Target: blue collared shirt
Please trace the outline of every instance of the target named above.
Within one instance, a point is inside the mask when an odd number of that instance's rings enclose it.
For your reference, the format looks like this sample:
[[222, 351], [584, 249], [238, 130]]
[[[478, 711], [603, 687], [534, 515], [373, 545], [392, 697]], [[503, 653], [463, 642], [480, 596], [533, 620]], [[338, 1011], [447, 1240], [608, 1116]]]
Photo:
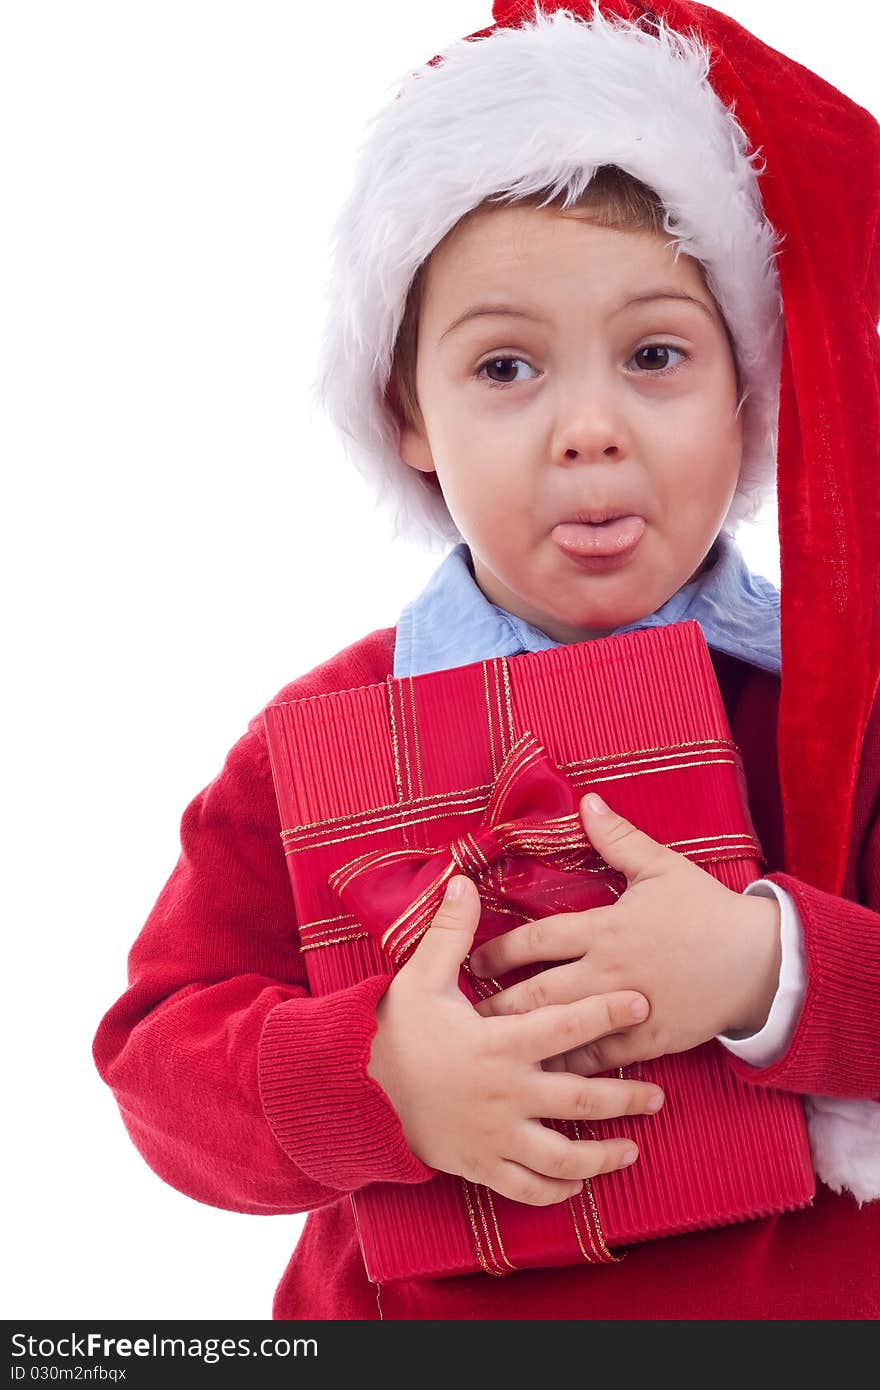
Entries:
[[[398, 677], [451, 668], [502, 655], [540, 651], [560, 645], [543, 632], [487, 599], [472, 574], [469, 547], [460, 541], [443, 560], [419, 595], [402, 610], [397, 626], [393, 675]], [[780, 623], [780, 593], [767, 578], [751, 573], [734, 539], [722, 531], [713, 545], [708, 569], [683, 586], [654, 613], [614, 630], [610, 635], [694, 619], [699, 622], [708, 645], [778, 675], [781, 670]]]

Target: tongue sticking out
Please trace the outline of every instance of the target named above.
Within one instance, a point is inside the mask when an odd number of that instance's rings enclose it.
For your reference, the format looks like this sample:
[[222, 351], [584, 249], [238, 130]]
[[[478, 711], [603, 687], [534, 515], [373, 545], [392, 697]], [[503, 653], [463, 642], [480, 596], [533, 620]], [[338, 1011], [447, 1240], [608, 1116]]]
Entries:
[[626, 516], [600, 523], [563, 522], [554, 527], [552, 535], [560, 546], [571, 553], [591, 557], [611, 556], [625, 553], [636, 545], [645, 530], [644, 518], [636, 516]]

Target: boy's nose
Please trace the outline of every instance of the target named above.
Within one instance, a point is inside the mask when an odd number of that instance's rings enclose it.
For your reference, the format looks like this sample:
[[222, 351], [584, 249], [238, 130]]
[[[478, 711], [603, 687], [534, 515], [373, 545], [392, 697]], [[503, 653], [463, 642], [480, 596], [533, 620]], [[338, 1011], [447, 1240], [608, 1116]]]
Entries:
[[575, 457], [615, 457], [627, 452], [628, 423], [623, 416], [620, 404], [614, 399], [610, 385], [595, 371], [585, 371], [565, 389], [560, 391], [555, 401], [553, 457], [562, 461]]
[[576, 459], [615, 459], [625, 456], [628, 451], [627, 431], [623, 423], [605, 406], [592, 407], [581, 403], [577, 408], [557, 414], [552, 443], [551, 454], [555, 461], [565, 462]]

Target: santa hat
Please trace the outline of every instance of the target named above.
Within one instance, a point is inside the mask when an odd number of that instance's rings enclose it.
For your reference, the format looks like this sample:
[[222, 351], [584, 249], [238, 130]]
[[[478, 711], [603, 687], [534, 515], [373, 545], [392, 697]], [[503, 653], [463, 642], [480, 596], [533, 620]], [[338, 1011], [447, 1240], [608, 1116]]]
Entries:
[[[747, 138], [707, 82], [708, 46], [660, 27], [656, 35], [637, 23], [608, 21], [595, 3], [589, 24], [570, 10], [495, 4], [499, 26], [451, 43], [442, 55], [409, 75], [394, 102], [377, 116], [359, 162], [354, 187], [333, 231], [337, 254], [328, 292], [330, 313], [317, 385], [323, 405], [339, 430], [348, 457], [395, 512], [395, 530], [428, 542], [461, 540], [440, 492], [399, 458], [396, 423], [386, 395], [393, 351], [413, 276], [448, 231], [476, 204], [500, 191], [521, 196], [549, 189], [579, 195], [601, 165], [615, 164], [654, 189], [667, 209], [664, 224], [676, 249], [702, 261], [708, 284], [731, 331], [745, 394], [740, 482], [723, 526], [732, 535], [740, 521], [754, 517], [774, 490], [782, 311], [775, 263], [778, 239], [764, 215]], [[529, 21], [511, 22], [530, 7]]]
[[[393, 511], [398, 530], [431, 543], [461, 540], [439, 491], [401, 460], [388, 390], [394, 345], [415, 271], [466, 212], [492, 196], [584, 190], [598, 167], [615, 164], [656, 191], [666, 210], [665, 229], [678, 248], [699, 261], [732, 336], [744, 389], [742, 469], [724, 528], [731, 534], [776, 492], [780, 543], [782, 680], [778, 740], [786, 871], [828, 893], [841, 895], [846, 875], [860, 754], [880, 675], [880, 485], [880, 350], [876, 331], [880, 307], [880, 127], [873, 116], [812, 72], [763, 43], [727, 15], [688, 0], [656, 0], [652, 8], [625, 0], [494, 0], [493, 25], [459, 40], [401, 79], [397, 97], [372, 120], [349, 196], [334, 226], [327, 323], [315, 388], [350, 458]], [[821, 1177], [865, 1196], [880, 1196], [880, 1105], [839, 1100], [812, 1113], [811, 1134]], [[854, 1138], [870, 1156], [853, 1166]]]

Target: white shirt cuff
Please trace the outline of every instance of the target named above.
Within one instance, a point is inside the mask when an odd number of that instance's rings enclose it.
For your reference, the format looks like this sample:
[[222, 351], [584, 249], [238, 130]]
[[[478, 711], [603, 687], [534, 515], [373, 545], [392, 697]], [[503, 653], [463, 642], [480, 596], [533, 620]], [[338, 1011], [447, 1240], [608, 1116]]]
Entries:
[[745, 895], [775, 896], [779, 902], [781, 913], [781, 962], [778, 988], [766, 1022], [762, 1029], [752, 1034], [719, 1034], [717, 1039], [735, 1055], [754, 1066], [765, 1067], [779, 1059], [787, 1048], [801, 1010], [807, 983], [806, 964], [801, 923], [796, 905], [790, 893], [778, 885], [760, 878], [748, 885], [744, 891]]

